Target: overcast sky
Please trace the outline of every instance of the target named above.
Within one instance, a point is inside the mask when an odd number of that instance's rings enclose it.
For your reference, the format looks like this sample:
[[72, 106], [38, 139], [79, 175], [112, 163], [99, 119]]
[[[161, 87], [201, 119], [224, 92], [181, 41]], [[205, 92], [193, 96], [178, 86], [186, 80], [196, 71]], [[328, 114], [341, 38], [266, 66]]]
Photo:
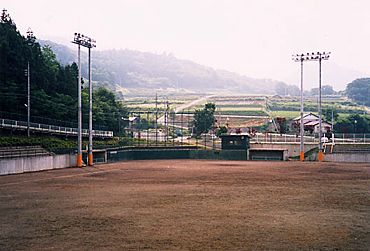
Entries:
[[[216, 68], [229, 70], [253, 77], [283, 80], [290, 84], [299, 84], [299, 64], [291, 61], [291, 54], [296, 53], [318, 51], [332, 51], [332, 56], [323, 66], [323, 78], [325, 83], [325, 69], [332, 68], [330, 75], [335, 75], [335, 71], [342, 71], [341, 67], [355, 71], [346, 78], [366, 76], [370, 73], [370, 0], [364, 0], [239, 0], [108, 0], [101, 1], [67, 0], [59, 1], [43, 0], [1, 0], [0, 8], [6, 8], [23, 35], [30, 26], [38, 38], [61, 38], [67, 41], [73, 39], [73, 33], [77, 31], [97, 39], [97, 49], [125, 48], [158, 53], [172, 53], [178, 58], [187, 59]], [[317, 69], [317, 63], [307, 63], [306, 77], [309, 77], [309, 85], [314, 85]], [[338, 80], [331, 78], [329, 82], [337, 81], [342, 83], [328, 83], [342, 88], [344, 83], [350, 81], [344, 77]]]

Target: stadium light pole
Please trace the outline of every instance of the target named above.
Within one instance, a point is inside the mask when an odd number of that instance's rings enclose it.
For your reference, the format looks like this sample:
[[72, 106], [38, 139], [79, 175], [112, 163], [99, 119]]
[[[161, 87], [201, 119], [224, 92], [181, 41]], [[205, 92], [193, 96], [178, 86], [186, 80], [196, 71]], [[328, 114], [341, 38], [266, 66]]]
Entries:
[[77, 88], [78, 92], [78, 137], [77, 142], [78, 140], [77, 159], [77, 167], [82, 167], [82, 118], [81, 99], [81, 65], [80, 52], [81, 40], [81, 36], [79, 33], [75, 33], [74, 39], [75, 40], [71, 42], [74, 43], [78, 45], [78, 84]]
[[[31, 106], [30, 101], [30, 63], [30, 59], [28, 59], [27, 66], [26, 75], [27, 73], [27, 137], [30, 137], [30, 110]], [[35, 40], [35, 37], [32, 30], [29, 28], [27, 31], [27, 44], [30, 46], [32, 46]]]
[[304, 129], [303, 122], [303, 67], [303, 62], [306, 61], [319, 61], [319, 102], [318, 106], [319, 120], [319, 147], [318, 160], [321, 161], [323, 160], [323, 155], [322, 132], [322, 110], [321, 105], [322, 101], [321, 96], [321, 86], [322, 60], [328, 60], [330, 55], [330, 52], [319, 52], [315, 53], [310, 53], [293, 55], [293, 60], [297, 62], [301, 62], [301, 148], [300, 159], [304, 158], [304, 152], [302, 157], [302, 153], [303, 145], [302, 147], [303, 129]]
[[96, 44], [96, 41], [90, 38], [88, 38], [87, 49], [88, 47], [88, 58], [89, 78], [89, 146], [88, 161], [88, 165], [91, 166], [93, 165], [93, 154], [92, 150], [93, 146], [93, 141], [92, 143], [93, 137], [92, 118], [92, 99], [93, 93], [92, 80], [92, 76], [91, 57], [91, 48], [96, 47], [95, 42]]
[[92, 94], [91, 71], [91, 48], [96, 47], [96, 41], [80, 33], [74, 33], [74, 40], [71, 42], [78, 45], [78, 142], [77, 165], [78, 167], [82, 167], [82, 114], [81, 80], [81, 60], [80, 56], [81, 46], [88, 48], [88, 64], [89, 70], [88, 68], [89, 82], [89, 138], [88, 161], [88, 165], [93, 165], [92, 144]]
[[319, 59], [314, 59], [319, 61], [319, 107], [318, 105], [319, 113], [319, 148], [318, 159], [319, 161], [323, 161], [324, 156], [323, 153], [322, 134], [322, 89], [321, 91], [322, 83], [322, 60], [328, 60], [330, 55], [330, 52], [321, 52], [323, 53], [317, 52], [315, 57]]
[[305, 56], [304, 54], [295, 54], [297, 55], [293, 55], [293, 60], [296, 62], [300, 62], [301, 72], [300, 70], [301, 75], [300, 82], [300, 161], [304, 161], [304, 134], [303, 115], [304, 110], [303, 97], [303, 62], [304, 62], [306, 57]]

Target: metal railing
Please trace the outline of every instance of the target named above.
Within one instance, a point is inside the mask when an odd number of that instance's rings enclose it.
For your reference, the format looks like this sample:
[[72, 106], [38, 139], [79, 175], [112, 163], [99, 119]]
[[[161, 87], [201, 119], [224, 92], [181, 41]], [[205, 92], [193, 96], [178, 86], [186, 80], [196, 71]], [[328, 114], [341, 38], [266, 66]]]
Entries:
[[[31, 131], [48, 133], [52, 134], [73, 135], [73, 136], [78, 134], [78, 130], [77, 128], [65, 127], [44, 124], [34, 123], [30, 122], [30, 129]], [[0, 127], [3, 128], [8, 129], [23, 130], [27, 130], [27, 122], [25, 121], [21, 121], [6, 119], [1, 119], [0, 117]], [[93, 130], [93, 137], [108, 138], [112, 138], [113, 136], [113, 131], [112, 131]], [[86, 129], [82, 129], [82, 135], [86, 137], [88, 136], [88, 130]]]
[[[252, 135], [251, 142], [256, 143], [300, 143], [300, 136], [295, 134], [288, 134], [266, 133], [256, 133], [258, 134]], [[338, 133], [334, 133], [334, 143], [370, 143], [370, 133], [366, 134], [360, 134]], [[303, 140], [307, 143], [319, 143], [319, 138], [317, 134], [312, 135], [305, 135]], [[327, 133], [323, 138], [323, 142], [333, 142], [333, 139], [331, 133]]]

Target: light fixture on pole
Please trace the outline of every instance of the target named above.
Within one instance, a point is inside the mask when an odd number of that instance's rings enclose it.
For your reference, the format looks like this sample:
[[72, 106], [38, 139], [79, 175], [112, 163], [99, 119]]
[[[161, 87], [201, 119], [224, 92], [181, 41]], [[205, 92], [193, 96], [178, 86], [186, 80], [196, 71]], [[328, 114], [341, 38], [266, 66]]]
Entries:
[[300, 161], [304, 161], [304, 133], [303, 114], [304, 110], [303, 97], [303, 61], [305, 61], [305, 57], [306, 58], [304, 54], [295, 54], [297, 55], [293, 55], [293, 60], [296, 62], [300, 62], [301, 70], [300, 89]]
[[93, 136], [92, 119], [92, 97], [93, 93], [92, 86], [92, 77], [91, 58], [91, 48], [96, 47], [95, 43], [97, 42], [89, 37], [87, 41], [88, 55], [88, 64], [89, 72], [88, 70], [89, 78], [89, 145], [88, 152], [88, 165], [91, 166], [93, 165], [93, 154], [92, 150], [93, 146], [92, 140]]
[[293, 55], [293, 60], [297, 62], [301, 62], [301, 155], [300, 159], [302, 160], [302, 151], [303, 147], [302, 146], [303, 142], [302, 137], [303, 137], [302, 133], [304, 128], [303, 125], [303, 83], [302, 85], [303, 79], [303, 61], [319, 61], [319, 103], [318, 107], [319, 119], [319, 147], [318, 160], [321, 161], [323, 160], [323, 154], [322, 133], [322, 119], [321, 98], [321, 64], [322, 60], [328, 60], [330, 55], [330, 52], [318, 52], [316, 53], [310, 53]]
[[[27, 64], [26, 77], [27, 75], [27, 136], [30, 137], [30, 111], [31, 107], [30, 100], [30, 62], [30, 58], [32, 55], [32, 51], [29, 56], [29, 58]], [[31, 46], [34, 44], [36, 38], [35, 37], [31, 29], [29, 28], [28, 27], [27, 34], [27, 43], [30, 47]]]
[[319, 108], [318, 106], [319, 112], [319, 147], [318, 160], [322, 162], [324, 157], [323, 152], [322, 133], [322, 89], [321, 91], [322, 83], [322, 60], [328, 60], [330, 55], [330, 52], [322, 52], [324, 53], [317, 52], [316, 55], [316, 57], [319, 62]]
[[92, 95], [91, 72], [91, 53], [90, 49], [97, 46], [95, 46], [96, 41], [80, 33], [74, 33], [74, 40], [71, 42], [78, 45], [78, 103], [78, 141], [77, 164], [78, 167], [82, 167], [82, 116], [81, 93], [81, 66], [80, 49], [80, 45], [89, 49], [88, 59], [89, 63], [89, 71], [88, 69], [89, 75], [89, 142], [88, 165], [92, 165], [93, 156], [92, 155]]

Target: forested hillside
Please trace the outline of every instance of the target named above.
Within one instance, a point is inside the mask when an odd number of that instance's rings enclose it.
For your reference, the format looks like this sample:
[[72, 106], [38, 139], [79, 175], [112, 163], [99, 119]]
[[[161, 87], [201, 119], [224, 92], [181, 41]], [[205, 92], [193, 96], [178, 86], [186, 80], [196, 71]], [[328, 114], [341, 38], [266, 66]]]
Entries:
[[[195, 63], [191, 61], [178, 59], [171, 54], [157, 54], [124, 49], [126, 50], [107, 50], [105, 51], [93, 50], [93, 79], [99, 86], [107, 86], [108, 88], [124, 95], [129, 94], [152, 94], [154, 90], [165, 92], [172, 92], [176, 91], [187, 92], [221, 93], [225, 94], [230, 93], [248, 93], [271, 94], [275, 93], [274, 86], [282, 82], [266, 79], [256, 79], [240, 75], [235, 73], [222, 70], [218, 70]], [[50, 41], [40, 41], [41, 44], [49, 45], [53, 50], [62, 64], [68, 64], [75, 61], [77, 53], [65, 45], [58, 44]], [[83, 71], [83, 75], [87, 77], [86, 66], [87, 57], [86, 53], [82, 53]]]
[[[31, 32], [25, 37], [18, 31], [16, 25], [4, 10], [1, 15], [0, 26], [0, 116], [4, 118], [19, 118], [23, 119], [27, 112], [27, 76], [26, 72], [28, 61], [30, 66], [31, 90], [31, 121], [35, 122], [46, 121], [45, 123], [50, 123], [62, 125], [73, 125], [77, 120], [77, 90], [78, 68], [75, 63], [67, 64], [60, 64], [55, 55], [49, 46], [41, 47]], [[99, 89], [94, 92], [94, 124], [107, 127], [111, 129], [117, 130], [117, 119], [122, 115], [126, 113], [126, 109], [120, 104], [116, 102], [114, 94], [104, 89]], [[83, 96], [84, 122], [87, 122], [87, 90], [84, 90]]]

